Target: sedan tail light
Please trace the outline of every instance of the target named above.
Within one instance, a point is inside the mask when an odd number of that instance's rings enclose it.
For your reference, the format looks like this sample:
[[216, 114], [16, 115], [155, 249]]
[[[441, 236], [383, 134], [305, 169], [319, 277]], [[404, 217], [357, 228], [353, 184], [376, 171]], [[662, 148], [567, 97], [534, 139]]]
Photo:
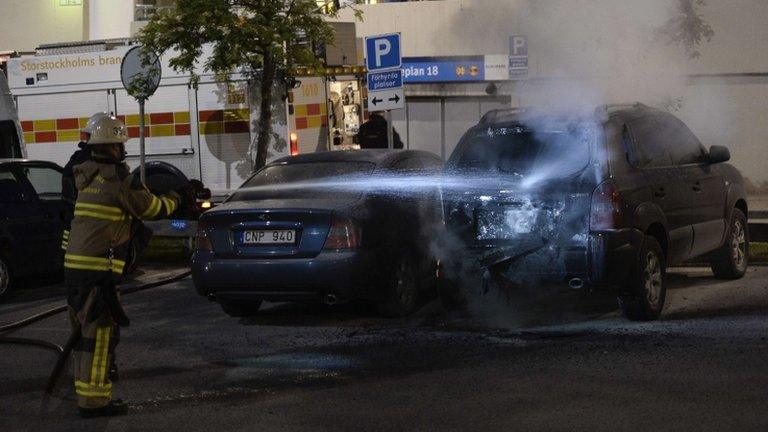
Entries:
[[337, 217], [334, 216], [331, 226], [323, 248], [325, 250], [330, 250], [353, 249], [359, 247], [361, 238], [361, 228], [352, 219]]
[[590, 229], [594, 231], [607, 230], [616, 228], [620, 226], [622, 221], [622, 202], [621, 195], [618, 188], [612, 181], [609, 180], [602, 183], [593, 191], [592, 195], [590, 213]]
[[196, 250], [201, 251], [212, 251], [213, 249], [211, 240], [208, 231], [208, 225], [205, 220], [201, 219], [198, 223], [197, 233], [196, 240]]

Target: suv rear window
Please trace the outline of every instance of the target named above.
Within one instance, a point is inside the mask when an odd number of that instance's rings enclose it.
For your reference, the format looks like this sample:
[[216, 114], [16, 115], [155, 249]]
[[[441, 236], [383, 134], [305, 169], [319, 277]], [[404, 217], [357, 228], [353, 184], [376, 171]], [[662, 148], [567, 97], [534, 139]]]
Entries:
[[448, 164], [450, 168], [471, 171], [511, 174], [526, 176], [546, 171], [556, 176], [563, 176], [579, 172], [589, 163], [592, 145], [598, 137], [596, 123], [571, 123], [546, 125], [536, 130], [521, 126], [505, 127], [491, 127], [466, 138], [461, 146], [452, 156]]

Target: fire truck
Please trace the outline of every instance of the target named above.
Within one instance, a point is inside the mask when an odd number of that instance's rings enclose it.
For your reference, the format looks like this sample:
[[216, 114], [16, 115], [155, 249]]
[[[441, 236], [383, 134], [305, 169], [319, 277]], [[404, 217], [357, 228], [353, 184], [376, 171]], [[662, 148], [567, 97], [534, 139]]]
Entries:
[[[139, 104], [124, 90], [120, 77], [121, 60], [134, 41], [128, 39], [116, 40], [43, 46], [33, 55], [10, 58], [7, 63], [8, 84], [17, 109], [22, 136], [21, 144], [29, 158], [65, 164], [76, 148], [82, 127], [93, 113], [101, 111], [112, 113], [124, 121], [131, 139], [126, 146], [128, 164], [135, 168], [139, 160]], [[147, 161], [160, 160], [176, 166], [189, 178], [199, 179], [217, 195], [221, 196], [238, 187], [252, 173], [251, 146], [255, 145], [259, 104], [258, 85], [251, 85], [245, 76], [235, 74], [226, 82], [217, 81], [213, 74], [200, 71], [197, 83], [192, 85], [188, 74], [175, 72], [167, 63], [172, 54], [162, 56], [162, 79], [156, 93], [146, 101], [145, 122]], [[328, 65], [320, 73], [297, 69], [295, 83], [280, 83], [275, 90], [272, 135], [267, 160], [302, 153], [356, 148], [352, 138], [366, 116], [365, 103], [364, 66]], [[204, 51], [201, 65], [209, 51]]]

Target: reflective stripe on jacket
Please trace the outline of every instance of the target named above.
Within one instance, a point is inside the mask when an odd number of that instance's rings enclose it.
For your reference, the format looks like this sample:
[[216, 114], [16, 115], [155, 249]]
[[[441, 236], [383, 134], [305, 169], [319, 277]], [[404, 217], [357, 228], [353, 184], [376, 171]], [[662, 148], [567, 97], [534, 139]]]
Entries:
[[142, 184], [138, 178], [130, 174], [126, 165], [94, 160], [90, 160], [74, 167], [74, 176], [78, 194], [70, 231], [66, 240], [65, 269], [74, 270], [84, 270], [122, 274], [125, 263], [131, 232], [131, 219], [156, 219], [169, 217], [179, 205], [179, 195], [172, 192], [165, 196], [159, 197], [155, 196]]

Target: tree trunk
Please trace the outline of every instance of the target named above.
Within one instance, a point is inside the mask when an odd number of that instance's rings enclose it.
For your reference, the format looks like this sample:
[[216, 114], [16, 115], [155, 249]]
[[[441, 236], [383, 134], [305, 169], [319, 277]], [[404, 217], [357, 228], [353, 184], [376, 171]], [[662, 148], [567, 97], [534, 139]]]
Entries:
[[276, 66], [271, 56], [267, 54], [263, 58], [263, 66], [260, 85], [261, 99], [258, 126], [258, 131], [256, 151], [256, 157], [254, 163], [254, 171], [260, 169], [265, 165], [272, 131], [272, 96], [276, 71]]

